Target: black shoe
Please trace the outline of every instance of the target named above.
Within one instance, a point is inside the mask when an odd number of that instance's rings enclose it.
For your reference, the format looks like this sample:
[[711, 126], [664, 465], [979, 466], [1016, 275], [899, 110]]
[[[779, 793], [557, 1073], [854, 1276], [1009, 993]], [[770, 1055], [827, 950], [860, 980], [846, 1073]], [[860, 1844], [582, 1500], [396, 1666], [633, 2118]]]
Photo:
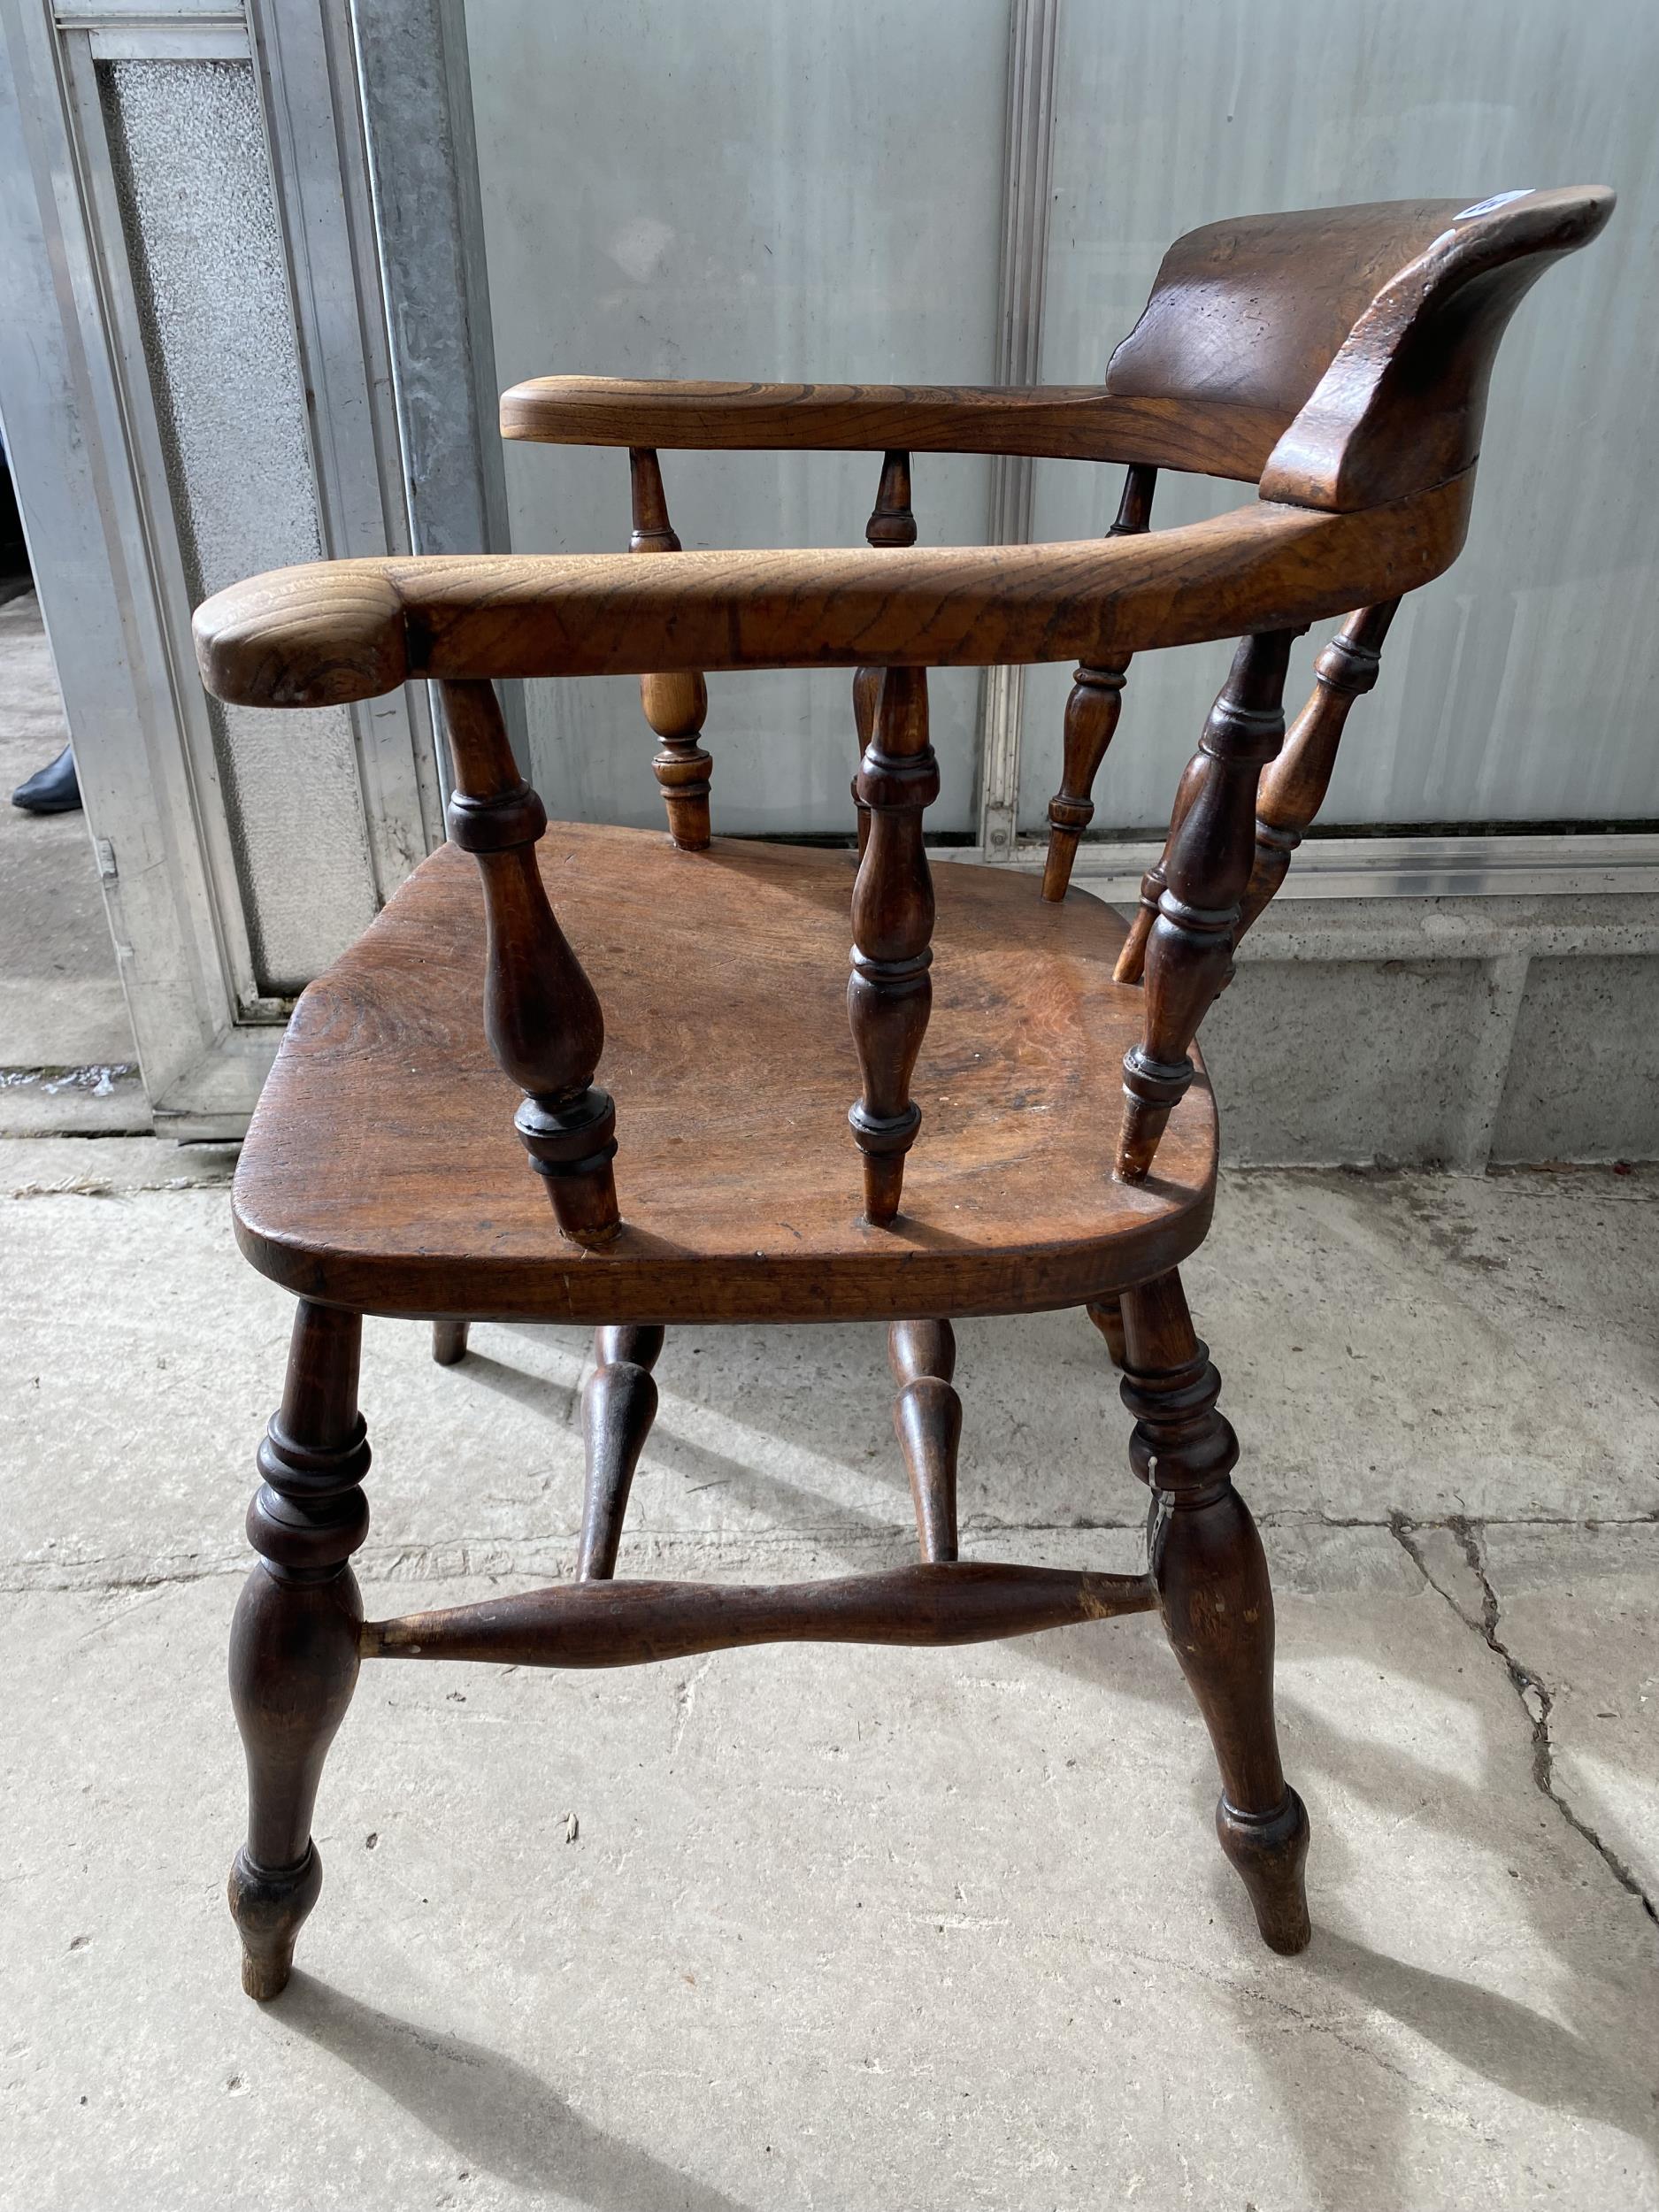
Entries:
[[72, 748], [66, 745], [57, 758], [20, 784], [12, 795], [12, 803], [19, 809], [38, 814], [50, 814], [81, 810], [82, 803]]

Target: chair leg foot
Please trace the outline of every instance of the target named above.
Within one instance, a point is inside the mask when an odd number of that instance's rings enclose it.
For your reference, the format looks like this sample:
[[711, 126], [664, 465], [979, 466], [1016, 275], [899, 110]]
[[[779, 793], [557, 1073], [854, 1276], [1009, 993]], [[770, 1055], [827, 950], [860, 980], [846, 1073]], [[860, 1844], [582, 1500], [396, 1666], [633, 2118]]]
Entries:
[[246, 1757], [250, 1824], [228, 1879], [228, 1902], [242, 1943], [242, 1988], [261, 2002], [278, 1995], [288, 1978], [296, 1938], [321, 1891], [321, 1864], [310, 1829], [326, 1754], [349, 1706], [358, 1674], [363, 1607], [348, 1560], [365, 1537], [369, 1517], [361, 1484], [370, 1453], [356, 1403], [360, 1317], [302, 1302], [296, 1315], [284, 1399], [257, 1455], [263, 1483], [250, 1508], [247, 1532], [261, 1556], [245, 1582], [232, 1624], [229, 1671], [232, 1701]]
[[468, 1348], [469, 1323], [464, 1320], [441, 1319], [432, 1323], [432, 1351], [434, 1363], [446, 1366], [457, 1364], [465, 1357]]
[[279, 1995], [289, 1979], [294, 1949], [299, 1930], [315, 1905], [321, 1889], [321, 1859], [313, 1841], [302, 1860], [293, 1868], [273, 1870], [256, 1867], [244, 1847], [237, 1853], [228, 1880], [228, 1901], [242, 1945], [242, 1985], [246, 1995], [263, 2003]]
[[1217, 1830], [1224, 1852], [1246, 1886], [1263, 1943], [1278, 1954], [1292, 1956], [1306, 1948], [1312, 1936], [1306, 1898], [1304, 1871], [1310, 1831], [1305, 1807], [1297, 1793], [1288, 1786], [1279, 1811], [1263, 1816], [1247, 1815], [1231, 1805], [1224, 1793], [1217, 1803]]
[[1131, 1461], [1154, 1493], [1148, 1531], [1149, 1567], [1165, 1632], [1210, 1732], [1223, 1784], [1216, 1823], [1223, 1850], [1245, 1885], [1263, 1942], [1281, 1955], [1300, 1952], [1311, 1938], [1302, 1875], [1310, 1838], [1306, 1809], [1282, 1774], [1273, 1709], [1274, 1618], [1266, 1562], [1254, 1521], [1230, 1479], [1239, 1451], [1231, 1426], [1216, 1409], [1220, 1379], [1194, 1333], [1179, 1278], [1173, 1274], [1123, 1294], [1126, 1365], [1122, 1396], [1136, 1419]]

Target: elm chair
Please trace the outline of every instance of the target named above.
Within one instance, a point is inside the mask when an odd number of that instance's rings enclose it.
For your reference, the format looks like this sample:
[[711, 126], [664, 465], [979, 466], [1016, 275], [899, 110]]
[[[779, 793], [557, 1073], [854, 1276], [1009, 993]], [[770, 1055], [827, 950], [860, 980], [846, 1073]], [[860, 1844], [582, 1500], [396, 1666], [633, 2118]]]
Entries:
[[[1218, 1835], [1275, 1951], [1307, 1943], [1305, 1809], [1281, 1770], [1272, 1708], [1273, 1611], [1260, 1539], [1231, 1478], [1239, 1451], [1178, 1272], [1207, 1233], [1216, 1182], [1217, 1120], [1194, 1034], [1323, 798], [1350, 703], [1371, 686], [1399, 598], [1444, 572], [1463, 541], [1492, 358], [1512, 309], [1550, 263], [1595, 236], [1613, 205], [1604, 189], [1556, 189], [1282, 214], [1215, 224], [1179, 240], [1099, 387], [1002, 390], [534, 380], [503, 397], [507, 437], [628, 449], [634, 503], [630, 556], [371, 558], [313, 564], [256, 579], [210, 599], [195, 621], [203, 679], [221, 699], [280, 709], [367, 700], [422, 678], [442, 693], [454, 775], [449, 837], [298, 1006], [243, 1146], [234, 1203], [242, 1251], [298, 1300], [285, 1394], [261, 1448], [248, 1532], [257, 1555], [232, 1628], [232, 1694], [248, 1757], [250, 1824], [229, 1884], [250, 1995], [276, 1994], [322, 1878], [310, 1824], [323, 1760], [365, 1658], [604, 1667], [789, 1639], [947, 1644], [1156, 1611], [1209, 1727], [1221, 1775]], [[613, 1579], [628, 1486], [657, 1404], [651, 1366], [674, 1324], [887, 1321], [897, 1430], [915, 1500], [919, 1564], [781, 1587]], [[574, 1579], [445, 1610], [366, 1621], [350, 1562], [369, 1525], [357, 1364], [362, 1314], [426, 1317], [442, 1362], [463, 1357], [472, 1318], [593, 1325], [598, 1364], [584, 1392], [588, 1488]], [[954, 1318], [1084, 1306], [1121, 1372], [1133, 1470], [1150, 1488], [1147, 1570], [1133, 1577], [958, 1559]], [[926, 669], [1077, 658], [1045, 878], [954, 865], [930, 880], [922, 818], [939, 785], [927, 725]], [[704, 670], [853, 667], [859, 856], [710, 837]], [[1133, 653], [1215, 639], [1240, 640], [1132, 926], [1066, 884]], [[667, 519], [658, 451], [801, 446], [883, 455], [869, 551], [682, 552]], [[507, 745], [493, 680], [639, 673], [671, 834], [548, 822]], [[1049, 456], [1128, 465], [1120, 518], [1107, 541], [917, 551], [908, 457], [916, 450]], [[1221, 519], [1153, 532], [1154, 476], [1165, 468], [1240, 480], [1256, 492]], [[1346, 615], [1287, 737], [1280, 703], [1291, 641], [1313, 620]]]

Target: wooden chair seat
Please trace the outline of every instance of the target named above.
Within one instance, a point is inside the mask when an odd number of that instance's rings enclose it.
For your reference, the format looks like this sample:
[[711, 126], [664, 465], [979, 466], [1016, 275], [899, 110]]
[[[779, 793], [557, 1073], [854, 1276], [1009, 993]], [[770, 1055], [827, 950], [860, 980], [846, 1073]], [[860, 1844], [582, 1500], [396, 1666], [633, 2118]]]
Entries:
[[1111, 980], [1125, 929], [1112, 910], [1090, 897], [1046, 903], [1029, 876], [949, 865], [937, 870], [933, 1010], [913, 1088], [924, 1117], [895, 1228], [870, 1227], [847, 1117], [860, 1076], [844, 1008], [854, 855], [719, 839], [693, 855], [651, 832], [553, 824], [537, 850], [549, 899], [607, 1013], [602, 1077], [617, 1103], [621, 1234], [606, 1251], [588, 1252], [565, 1240], [511, 1125], [517, 1094], [489, 1053], [480, 999], [485, 922], [472, 858], [450, 845], [426, 860], [362, 940], [303, 995], [250, 1131], [236, 1181], [237, 1233], [255, 1265], [302, 1296], [387, 1314], [495, 1316], [588, 1323], [939, 1317], [1079, 1303], [1166, 1271], [1197, 1247], [1210, 1217], [1217, 1133], [1208, 1083], [1196, 1082], [1173, 1117], [1150, 1180], [1133, 1186], [1112, 1179], [1119, 1069], [1145, 1020], [1142, 992]]

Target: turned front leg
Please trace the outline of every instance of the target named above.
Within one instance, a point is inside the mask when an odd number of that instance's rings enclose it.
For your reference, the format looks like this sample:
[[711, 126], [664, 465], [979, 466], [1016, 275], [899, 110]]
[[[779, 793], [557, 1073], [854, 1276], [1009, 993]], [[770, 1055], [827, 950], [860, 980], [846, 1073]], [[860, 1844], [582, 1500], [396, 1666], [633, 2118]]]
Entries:
[[276, 1996], [288, 1979], [296, 1937], [321, 1890], [321, 1863], [310, 1830], [324, 1758], [352, 1696], [358, 1671], [362, 1603], [348, 1560], [366, 1537], [369, 1510], [361, 1486], [371, 1456], [357, 1402], [360, 1317], [303, 1302], [296, 1315], [284, 1398], [257, 1456], [263, 1482], [248, 1511], [248, 1537], [261, 1559], [248, 1578], [235, 1610], [230, 1645], [230, 1693], [247, 1759], [249, 1832], [228, 1878], [229, 1904], [243, 1944], [243, 1990], [261, 2001]]
[[915, 1141], [922, 1116], [909, 1089], [931, 1010], [930, 964], [935, 900], [923, 841], [922, 813], [939, 792], [939, 772], [928, 736], [926, 671], [897, 668], [885, 672], [873, 738], [862, 760], [856, 789], [870, 815], [870, 833], [852, 895], [853, 948], [849, 990], [849, 1019], [863, 1077], [863, 1093], [849, 1117], [864, 1158], [864, 1217], [874, 1226], [890, 1225], [900, 1208], [905, 1155]]
[[1246, 1886], [1263, 1941], [1281, 1954], [1301, 1951], [1311, 1936], [1302, 1876], [1310, 1833], [1305, 1808], [1283, 1775], [1273, 1712], [1274, 1618], [1267, 1568], [1256, 1525], [1230, 1479], [1239, 1450], [1232, 1427], [1216, 1409], [1220, 1379], [1194, 1333], [1179, 1276], [1171, 1274], [1122, 1294], [1126, 1370], [1120, 1391], [1135, 1420], [1131, 1463], [1153, 1493], [1148, 1530], [1149, 1570], [1167, 1635], [1207, 1725], [1222, 1778], [1216, 1824], [1223, 1849]]
[[961, 1400], [952, 1386], [956, 1357], [955, 1333], [948, 1321], [896, 1321], [889, 1326], [889, 1361], [898, 1390], [894, 1407], [894, 1424], [909, 1473], [922, 1558], [931, 1563], [954, 1562], [958, 1556], [956, 1504], [957, 1464], [962, 1424]]
[[[1131, 655], [1078, 665], [1064, 712], [1062, 783], [1048, 808], [1049, 833], [1042, 887], [1044, 900], [1057, 902], [1065, 895], [1080, 839], [1094, 818], [1093, 787], [1119, 721], [1125, 682]], [[1137, 464], [1127, 471], [1117, 518], [1107, 534], [1109, 538], [1144, 534], [1148, 527], [1156, 470]]]
[[[710, 844], [710, 756], [700, 741], [709, 704], [706, 682], [701, 672], [646, 673], [640, 678], [641, 706], [649, 725], [663, 743], [651, 765], [663, 794], [672, 840], [684, 850], [703, 850]], [[657, 454], [651, 449], [633, 449], [629, 454], [632, 512], [630, 550], [636, 553], [678, 553], [682, 543], [670, 523]]]
[[[918, 530], [912, 509], [909, 452], [896, 449], [885, 453], [875, 504], [865, 527], [866, 541], [872, 548], [910, 548], [917, 542]], [[854, 716], [860, 763], [872, 739], [883, 671], [879, 667], [863, 667], [856, 672], [853, 683]], [[852, 787], [857, 822], [857, 849], [862, 858], [869, 837], [869, 812], [855, 777]]]
[[488, 924], [484, 1006], [486, 1035], [497, 1064], [526, 1095], [513, 1121], [534, 1169], [544, 1178], [560, 1231], [576, 1243], [595, 1248], [613, 1241], [619, 1225], [612, 1162], [616, 1152], [614, 1102], [592, 1082], [604, 1045], [603, 1018], [596, 995], [552, 914], [535, 855], [547, 818], [538, 794], [518, 773], [493, 687], [484, 681], [442, 683], [457, 788], [448, 810], [450, 841], [472, 855], [480, 869]]
[[1256, 793], [1262, 764], [1274, 757], [1284, 736], [1282, 691], [1294, 632], [1283, 631], [1243, 639], [1185, 780], [1185, 809], [1171, 836], [1165, 863], [1167, 879], [1147, 946], [1145, 1033], [1124, 1061], [1125, 1106], [1117, 1170], [1124, 1181], [1144, 1180], [1171, 1111], [1193, 1079], [1189, 1049], [1199, 1025], [1227, 974], [1254, 854]]
[[595, 1340], [595, 1369], [582, 1392], [582, 1416], [586, 1463], [586, 1492], [577, 1575], [580, 1580], [606, 1580], [613, 1575], [631, 1483], [658, 1407], [657, 1387], [650, 1371], [661, 1352], [666, 1333], [661, 1325], [615, 1325], [598, 1328]]

